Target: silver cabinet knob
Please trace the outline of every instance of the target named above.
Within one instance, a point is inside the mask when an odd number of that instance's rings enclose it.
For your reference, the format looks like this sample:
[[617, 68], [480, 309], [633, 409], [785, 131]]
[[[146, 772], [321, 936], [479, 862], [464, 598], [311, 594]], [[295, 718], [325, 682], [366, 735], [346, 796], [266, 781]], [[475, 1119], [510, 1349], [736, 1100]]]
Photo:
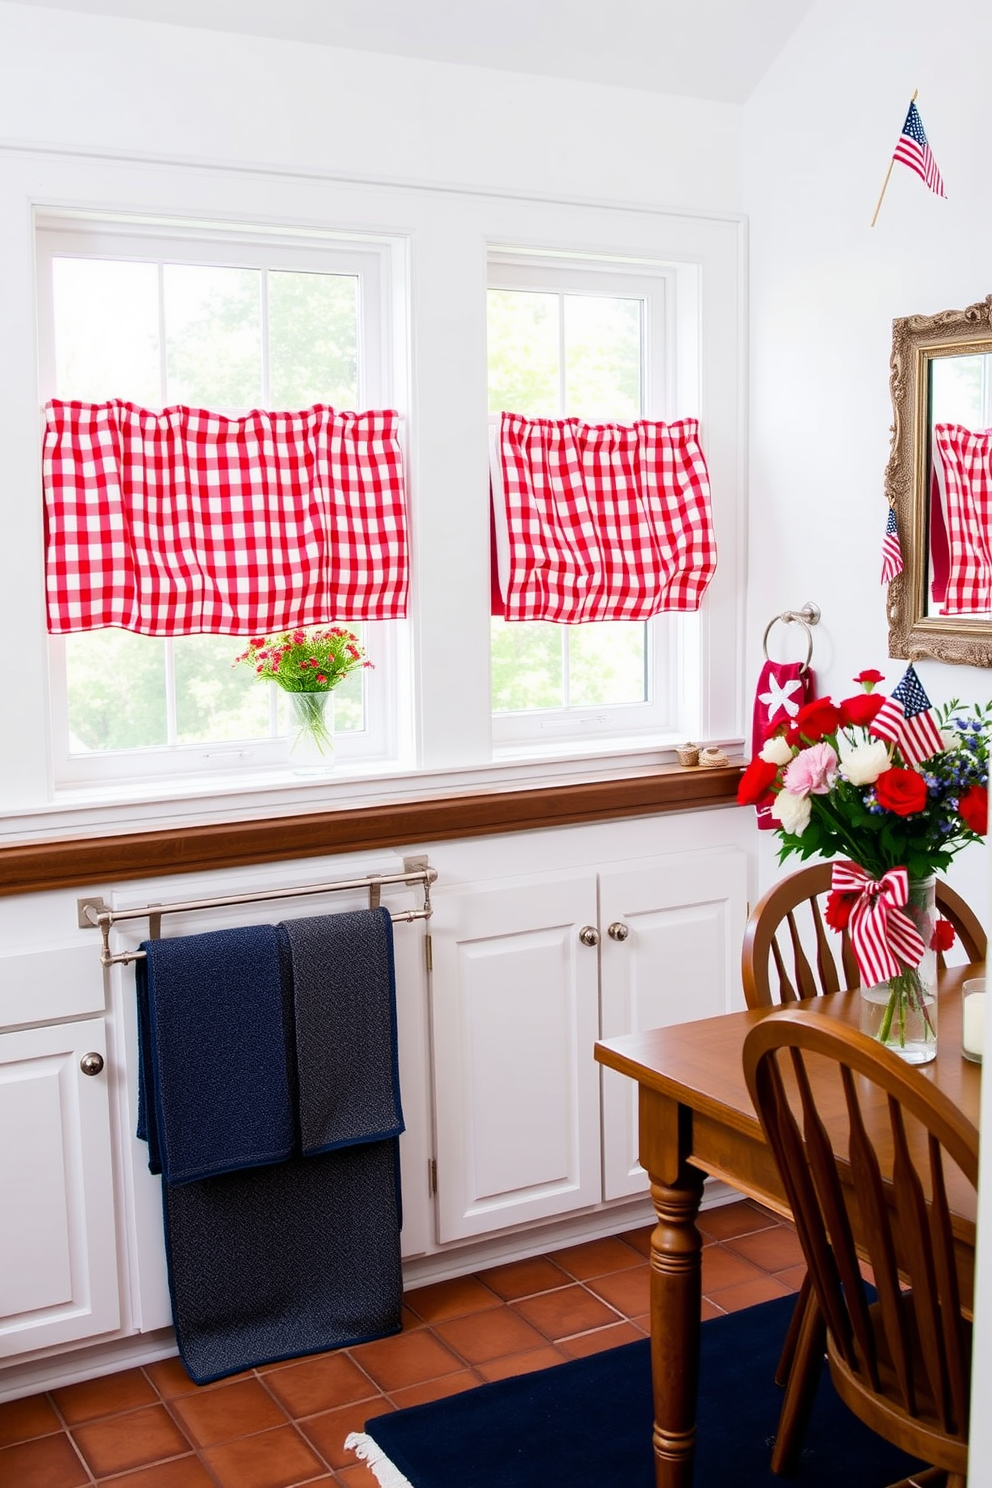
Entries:
[[614, 922], [609, 925], [607, 932], [611, 939], [617, 942], [622, 942], [626, 940], [630, 933], [629, 926], [622, 922]]
[[579, 932], [579, 940], [585, 946], [590, 947], [594, 947], [598, 945], [600, 940], [600, 934], [596, 926], [586, 925]]
[[80, 1061], [80, 1068], [83, 1074], [89, 1076], [95, 1076], [100, 1074], [104, 1067], [104, 1060], [101, 1054], [97, 1052], [89, 1052], [82, 1057]]

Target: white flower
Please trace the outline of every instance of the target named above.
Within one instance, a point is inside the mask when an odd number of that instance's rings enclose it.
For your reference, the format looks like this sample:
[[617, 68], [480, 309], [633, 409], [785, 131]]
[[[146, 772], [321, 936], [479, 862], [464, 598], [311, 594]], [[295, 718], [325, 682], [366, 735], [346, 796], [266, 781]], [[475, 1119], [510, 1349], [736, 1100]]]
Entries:
[[890, 747], [884, 740], [871, 740], [864, 744], [853, 746], [841, 733], [838, 740], [840, 755], [840, 773], [851, 783], [857, 786], [872, 784], [885, 771], [891, 767]]
[[793, 756], [793, 750], [782, 735], [775, 735], [766, 740], [759, 753], [761, 759], [780, 766], [789, 763]]
[[947, 751], [953, 750], [959, 747], [961, 743], [961, 737], [956, 730], [942, 729], [940, 732], [944, 750]]
[[779, 821], [785, 831], [794, 835], [801, 836], [809, 822], [811, 814], [811, 802], [809, 796], [796, 796], [783, 789], [776, 797], [770, 809], [771, 818]]

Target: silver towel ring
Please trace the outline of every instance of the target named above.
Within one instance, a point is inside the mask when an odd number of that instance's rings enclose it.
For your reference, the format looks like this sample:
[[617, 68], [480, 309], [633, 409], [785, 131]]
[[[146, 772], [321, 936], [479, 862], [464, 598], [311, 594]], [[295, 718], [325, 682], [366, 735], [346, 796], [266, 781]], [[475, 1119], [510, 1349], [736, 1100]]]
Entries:
[[766, 628], [763, 638], [762, 647], [765, 660], [769, 660], [767, 645], [769, 634], [776, 623], [796, 623], [802, 626], [807, 638], [807, 657], [801, 669], [804, 673], [809, 670], [812, 657], [813, 641], [811, 627], [819, 622], [821, 612], [815, 604], [807, 603], [801, 611], [786, 611], [773, 617]]

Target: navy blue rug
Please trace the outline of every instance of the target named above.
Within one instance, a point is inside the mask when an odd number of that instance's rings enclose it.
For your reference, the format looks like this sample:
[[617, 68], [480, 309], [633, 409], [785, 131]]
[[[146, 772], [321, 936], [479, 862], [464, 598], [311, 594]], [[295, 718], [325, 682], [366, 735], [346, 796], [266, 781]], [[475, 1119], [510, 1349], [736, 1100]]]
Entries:
[[[551, 1483], [587, 1488], [619, 1483], [625, 1488], [655, 1488], [651, 1434], [653, 1418], [649, 1346], [647, 1339], [539, 1372], [485, 1385], [452, 1397], [371, 1419], [358, 1446], [382, 1484], [403, 1484], [398, 1472], [415, 1488], [545, 1488]], [[772, 1379], [795, 1299], [790, 1296], [707, 1322], [703, 1327], [695, 1488], [781, 1488], [789, 1480], [801, 1488], [885, 1488], [921, 1465], [864, 1427], [837, 1398], [825, 1366], [797, 1478], [785, 1480], [770, 1473], [770, 1451], [783, 1395]], [[389, 1461], [376, 1463], [377, 1448]]]

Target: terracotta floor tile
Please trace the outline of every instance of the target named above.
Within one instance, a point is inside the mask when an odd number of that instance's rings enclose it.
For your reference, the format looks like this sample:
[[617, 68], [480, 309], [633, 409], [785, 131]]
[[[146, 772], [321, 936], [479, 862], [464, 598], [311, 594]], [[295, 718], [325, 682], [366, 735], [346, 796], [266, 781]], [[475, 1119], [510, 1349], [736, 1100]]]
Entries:
[[158, 1403], [158, 1395], [140, 1369], [134, 1368], [63, 1387], [51, 1392], [53, 1401], [70, 1428], [82, 1422]]
[[563, 1355], [554, 1345], [548, 1345], [543, 1348], [523, 1352], [484, 1362], [477, 1366], [478, 1372], [486, 1382], [490, 1382], [533, 1372], [563, 1363]]
[[626, 1320], [569, 1338], [563, 1339], [558, 1346], [569, 1358], [586, 1357], [609, 1348], [628, 1343], [642, 1340], [646, 1334], [631, 1321]]
[[632, 1269], [619, 1272], [591, 1280], [587, 1284], [589, 1289], [624, 1316], [633, 1317], [650, 1309], [650, 1270], [646, 1263]]
[[15, 1488], [83, 1488], [92, 1481], [66, 1433], [59, 1433], [0, 1449], [0, 1483]]
[[327, 1476], [326, 1467], [295, 1428], [287, 1426], [202, 1450], [202, 1459], [223, 1488], [287, 1488]]
[[729, 1239], [725, 1242], [726, 1246], [752, 1263], [769, 1272], [778, 1272], [789, 1267], [803, 1264], [803, 1252], [797, 1236], [794, 1231], [783, 1226], [776, 1227]]
[[378, 1392], [374, 1383], [343, 1351], [319, 1356], [299, 1363], [267, 1371], [263, 1377], [266, 1388], [271, 1390], [285, 1410], [294, 1418], [311, 1415], [375, 1396]]
[[448, 1375], [397, 1391], [392, 1392], [391, 1399], [398, 1410], [460, 1393], [481, 1383], [478, 1376], [474, 1371], [466, 1370], [453, 1375]]
[[726, 1287], [758, 1278], [764, 1274], [760, 1268], [753, 1265], [719, 1243], [705, 1248], [702, 1253], [702, 1293], [710, 1296]]
[[172, 1400], [171, 1407], [193, 1444], [198, 1447], [211, 1446], [286, 1424], [286, 1414], [257, 1378], [250, 1378], [192, 1395], [183, 1395]]
[[701, 1304], [701, 1321], [704, 1322], [712, 1318], [724, 1315], [725, 1310], [719, 1306], [707, 1297], [703, 1297]]
[[379, 1397], [374, 1400], [322, 1413], [298, 1423], [298, 1428], [309, 1441], [322, 1459], [335, 1469], [353, 1464], [356, 1460], [353, 1452], [344, 1448], [344, 1441], [351, 1432], [363, 1432], [366, 1423], [375, 1416], [390, 1412], [393, 1408], [390, 1402]]
[[774, 1272], [775, 1277], [792, 1291], [798, 1291], [801, 1287], [806, 1274], [806, 1265], [802, 1264]]
[[760, 1276], [755, 1279], [722, 1289], [716, 1293], [714, 1299], [721, 1308], [728, 1313], [740, 1310], [788, 1294], [788, 1290], [771, 1276]]
[[633, 1247], [646, 1257], [650, 1256], [650, 1247], [651, 1237], [656, 1226], [651, 1223], [635, 1230], [623, 1232], [620, 1238]]
[[582, 1286], [571, 1286], [524, 1299], [514, 1304], [514, 1310], [548, 1338], [555, 1340], [594, 1329], [618, 1321], [615, 1310]]
[[214, 1480], [196, 1456], [189, 1455], [131, 1473], [100, 1480], [101, 1487], [112, 1488], [216, 1488]]
[[439, 1337], [469, 1363], [474, 1365], [513, 1353], [524, 1352], [544, 1345], [548, 1340], [508, 1305], [495, 1310], [439, 1324], [435, 1330]]
[[577, 1280], [585, 1280], [642, 1263], [642, 1255], [623, 1240], [613, 1236], [608, 1236], [553, 1252], [551, 1259]]
[[77, 1446], [95, 1477], [105, 1476], [148, 1465], [173, 1456], [188, 1453], [190, 1445], [163, 1405], [159, 1404], [122, 1415], [82, 1424], [72, 1431]]
[[61, 1422], [47, 1396], [42, 1394], [0, 1404], [0, 1447], [50, 1434], [61, 1429]]
[[143, 1371], [160, 1395], [165, 1399], [206, 1388], [195, 1384], [188, 1374], [178, 1355], [143, 1366]]
[[475, 1276], [464, 1276], [418, 1288], [405, 1294], [405, 1304], [412, 1312], [425, 1321], [430, 1323], [499, 1306], [500, 1298], [486, 1285]]
[[338, 1471], [335, 1476], [340, 1488], [379, 1488], [378, 1480], [364, 1463], [359, 1462], [356, 1466]]
[[697, 1221], [698, 1228], [713, 1239], [723, 1240], [778, 1224], [777, 1219], [768, 1212], [744, 1199], [732, 1203], [715, 1207], [701, 1212]]
[[461, 1370], [463, 1364], [428, 1329], [361, 1345], [350, 1351], [357, 1363], [384, 1392], [397, 1389]]
[[547, 1257], [537, 1256], [493, 1268], [485, 1272], [485, 1283], [504, 1300], [512, 1300], [567, 1285], [571, 1278]]

